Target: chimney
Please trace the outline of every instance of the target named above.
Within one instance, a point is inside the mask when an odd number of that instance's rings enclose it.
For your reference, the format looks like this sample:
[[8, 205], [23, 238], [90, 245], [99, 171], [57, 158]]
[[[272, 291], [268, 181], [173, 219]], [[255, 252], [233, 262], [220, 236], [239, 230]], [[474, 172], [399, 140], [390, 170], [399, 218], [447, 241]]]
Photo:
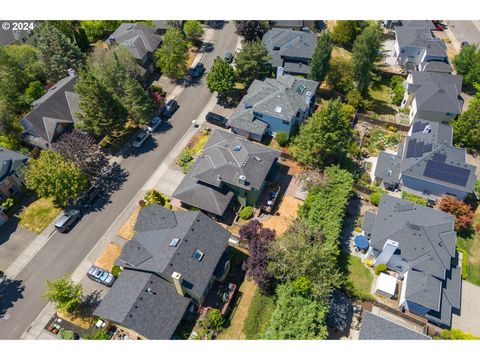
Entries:
[[75, 77], [76, 75], [76, 71], [74, 69], [70, 68], [67, 70], [69, 76], [71, 77]]
[[276, 78], [278, 79], [283, 75], [284, 69], [283, 67], [278, 67], [277, 70], [277, 76]]
[[112, 35], [109, 37], [109, 41], [110, 45], [116, 44], [115, 43], [115, 37], [116, 36]]
[[312, 93], [309, 91], [307, 91], [305, 95], [305, 103], [306, 103], [308, 107], [310, 107], [312, 98]]
[[182, 282], [182, 278], [180, 273], [174, 272], [173, 272], [171, 276], [176, 290], [179, 295], [184, 296], [185, 294], [183, 288], [181, 284]]
[[240, 175], [239, 178], [239, 183], [243, 185], [247, 184], [246, 183], [246, 176], [244, 175]]

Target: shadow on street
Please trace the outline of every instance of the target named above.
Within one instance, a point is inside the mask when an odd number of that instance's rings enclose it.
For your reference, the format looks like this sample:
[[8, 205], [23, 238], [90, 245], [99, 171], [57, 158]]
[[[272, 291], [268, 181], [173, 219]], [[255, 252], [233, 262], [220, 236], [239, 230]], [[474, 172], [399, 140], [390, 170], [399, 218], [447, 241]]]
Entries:
[[0, 283], [0, 318], [3, 318], [8, 310], [13, 307], [18, 300], [23, 298], [23, 294], [24, 288], [23, 281], [19, 280], [15, 280], [4, 278], [3, 282]]

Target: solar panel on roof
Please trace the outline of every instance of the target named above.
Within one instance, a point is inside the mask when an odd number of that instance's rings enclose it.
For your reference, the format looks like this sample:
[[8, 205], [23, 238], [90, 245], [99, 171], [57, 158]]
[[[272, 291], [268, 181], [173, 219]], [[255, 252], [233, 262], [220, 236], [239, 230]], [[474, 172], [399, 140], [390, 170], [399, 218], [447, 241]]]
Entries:
[[468, 180], [470, 174], [470, 170], [456, 166], [438, 162], [432, 160], [428, 160], [423, 175], [427, 177], [442, 181], [461, 186], [465, 186]]
[[414, 157], [415, 152], [415, 148], [416, 140], [414, 139], [410, 139], [407, 146], [407, 152], [406, 156], [407, 158]]

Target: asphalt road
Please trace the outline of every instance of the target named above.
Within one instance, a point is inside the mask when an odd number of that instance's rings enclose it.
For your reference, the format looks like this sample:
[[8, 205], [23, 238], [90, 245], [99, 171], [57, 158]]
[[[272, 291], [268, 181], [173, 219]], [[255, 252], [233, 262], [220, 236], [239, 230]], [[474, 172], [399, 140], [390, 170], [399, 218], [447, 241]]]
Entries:
[[[161, 164], [180, 138], [184, 135], [191, 125], [192, 120], [198, 116], [211, 98], [211, 94], [205, 87], [205, 75], [199, 82], [186, 88], [177, 98], [180, 107], [169, 121], [170, 126], [162, 132], [155, 134], [144, 146], [139, 152], [123, 160], [121, 166], [129, 174], [121, 189], [111, 195], [110, 201], [103, 210], [86, 215], [68, 234], [54, 234], [48, 242], [15, 278], [19, 285], [24, 287], [23, 291], [16, 289], [12, 286], [2, 293], [0, 300], [0, 313], [5, 312], [0, 319], [0, 339], [18, 339], [31, 323], [39, 314], [47, 303], [41, 296], [45, 290], [45, 280], [58, 278], [64, 274], [73, 272], [143, 185]], [[234, 31], [233, 22], [229, 22], [220, 30], [216, 30], [212, 40], [214, 46], [211, 52], [205, 54], [202, 60], [208, 71], [217, 55], [223, 57], [225, 52], [231, 52], [235, 49], [238, 38]]]
[[470, 44], [475, 44], [480, 45], [480, 21], [476, 20], [477, 21], [446, 21], [450, 29], [459, 43], [460, 45], [463, 41], [467, 41]]

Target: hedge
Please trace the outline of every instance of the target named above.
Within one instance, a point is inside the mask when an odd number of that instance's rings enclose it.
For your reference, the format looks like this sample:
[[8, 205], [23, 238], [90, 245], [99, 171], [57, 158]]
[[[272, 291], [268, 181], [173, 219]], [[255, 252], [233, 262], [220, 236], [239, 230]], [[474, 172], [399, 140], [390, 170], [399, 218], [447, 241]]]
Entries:
[[282, 147], [286, 146], [287, 145], [289, 141], [288, 134], [285, 132], [278, 132], [275, 137], [276, 140], [278, 144]]
[[376, 191], [371, 194], [369, 199], [372, 204], [376, 206], [378, 206], [382, 195], [382, 192], [380, 191]]
[[247, 206], [243, 208], [242, 208], [239, 213], [240, 218], [244, 220], [247, 220], [253, 217], [253, 207], [251, 206]]
[[402, 191], [402, 196], [401, 194], [402, 199], [404, 199], [418, 204], [426, 206], [428, 202], [427, 199], [426, 199], [422, 197], [408, 192]]

